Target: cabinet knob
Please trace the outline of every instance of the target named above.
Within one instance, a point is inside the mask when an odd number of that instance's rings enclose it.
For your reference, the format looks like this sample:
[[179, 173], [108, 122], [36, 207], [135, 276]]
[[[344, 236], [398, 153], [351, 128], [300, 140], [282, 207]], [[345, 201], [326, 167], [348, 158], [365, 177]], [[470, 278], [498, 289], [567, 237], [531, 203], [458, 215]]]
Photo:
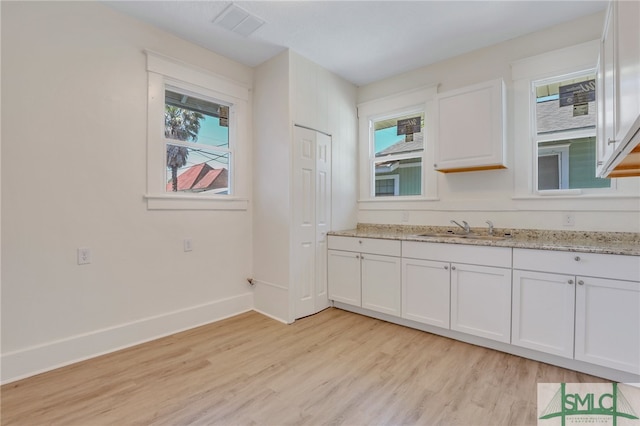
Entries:
[[435, 168], [437, 168], [437, 164], [434, 163], [433, 166]]
[[360, 259], [360, 255], [356, 255], [356, 259]]
[[569, 279], [568, 282], [568, 284], [572, 285], [574, 283], [573, 279]]
[[445, 265], [444, 268], [446, 270], [450, 269], [449, 268], [449, 267]]
[[580, 256], [577, 256], [573, 259], [576, 261], [580, 261], [581, 260]]
[[584, 281], [583, 280], [579, 280], [578, 283], [580, 285], [584, 285]]
[[362, 244], [362, 240], [359, 240], [359, 244]]
[[451, 270], [456, 270], [456, 267], [455, 266], [451, 266]]
[[608, 138], [607, 140], [607, 144], [609, 145], [617, 143], [616, 142], [616, 140], [614, 139]]

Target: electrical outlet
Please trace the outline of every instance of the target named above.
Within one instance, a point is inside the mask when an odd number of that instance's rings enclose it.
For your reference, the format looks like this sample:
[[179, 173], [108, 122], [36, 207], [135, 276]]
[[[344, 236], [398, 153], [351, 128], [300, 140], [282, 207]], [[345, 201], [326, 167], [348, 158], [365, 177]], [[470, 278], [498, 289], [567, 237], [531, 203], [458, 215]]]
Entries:
[[564, 213], [563, 216], [563, 226], [565, 226], [570, 227], [575, 226], [575, 218], [573, 214], [571, 213]]
[[91, 262], [91, 250], [88, 248], [78, 248], [77, 251], [77, 264], [79, 265], [90, 264]]
[[189, 252], [193, 250], [193, 244], [192, 239], [184, 239], [184, 250], [185, 252]]

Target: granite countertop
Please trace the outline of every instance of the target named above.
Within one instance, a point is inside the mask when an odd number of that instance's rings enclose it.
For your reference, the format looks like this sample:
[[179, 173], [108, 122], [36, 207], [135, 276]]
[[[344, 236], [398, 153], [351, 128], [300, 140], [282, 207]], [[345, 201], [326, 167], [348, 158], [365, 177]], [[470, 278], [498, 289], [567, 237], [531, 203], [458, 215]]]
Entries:
[[[499, 240], [488, 240], [441, 236], [421, 237], [417, 234], [430, 233], [444, 234], [453, 232], [459, 234], [458, 230], [451, 227], [433, 226], [396, 225], [358, 224], [356, 229], [329, 232], [329, 235], [400, 240], [457, 244], [549, 250], [640, 256], [640, 233], [575, 231], [510, 229], [494, 228], [494, 236], [507, 237]], [[487, 228], [471, 228], [472, 234], [477, 235], [487, 235]]]

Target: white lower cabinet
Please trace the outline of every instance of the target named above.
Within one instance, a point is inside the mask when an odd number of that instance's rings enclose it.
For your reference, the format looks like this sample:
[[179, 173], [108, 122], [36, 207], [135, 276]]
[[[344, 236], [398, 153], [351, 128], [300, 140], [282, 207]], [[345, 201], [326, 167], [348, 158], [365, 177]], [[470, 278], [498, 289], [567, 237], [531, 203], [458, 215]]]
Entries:
[[510, 341], [511, 313], [511, 248], [506, 248], [405, 241], [403, 245], [403, 317], [409, 319], [507, 343]]
[[575, 359], [634, 373], [640, 375], [640, 282], [635, 282], [585, 277], [577, 277], [576, 296], [575, 357]]
[[404, 258], [402, 262], [402, 317], [411, 320], [430, 325], [446, 328], [450, 328], [450, 263], [442, 262]]
[[513, 270], [512, 334], [512, 344], [519, 346], [573, 359], [574, 343], [575, 276], [527, 271]]
[[[521, 249], [513, 249], [513, 307], [512, 344], [635, 374], [640, 374], [640, 257]], [[540, 272], [541, 267], [548, 271]]]
[[401, 276], [400, 241], [336, 236], [329, 236], [328, 243], [328, 289], [329, 299], [400, 317], [401, 307]]
[[[613, 377], [640, 377], [640, 256], [631, 256], [514, 248], [333, 236], [328, 238], [328, 299], [424, 324], [513, 345], [543, 353], [617, 370]], [[442, 331], [443, 335], [453, 337], [452, 331]], [[584, 368], [584, 363], [575, 367]]]
[[363, 254], [361, 257], [361, 263], [362, 307], [391, 315], [400, 316], [401, 310], [401, 261], [399, 257], [384, 256], [369, 254]]
[[511, 269], [471, 265], [455, 263], [451, 265], [451, 329], [473, 335], [508, 343], [510, 342], [511, 320]]
[[328, 252], [328, 299], [358, 306], [361, 306], [361, 274], [360, 257], [359, 253], [329, 249]]

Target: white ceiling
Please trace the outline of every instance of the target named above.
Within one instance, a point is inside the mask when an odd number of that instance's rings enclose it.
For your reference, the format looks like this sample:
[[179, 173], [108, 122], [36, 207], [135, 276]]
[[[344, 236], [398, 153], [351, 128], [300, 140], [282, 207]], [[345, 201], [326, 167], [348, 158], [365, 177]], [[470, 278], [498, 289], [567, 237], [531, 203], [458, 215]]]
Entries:
[[230, 5], [231, 1], [148, 1], [103, 1], [110, 7], [149, 23], [215, 52], [249, 66], [256, 66], [288, 48], [359, 86], [529, 33], [604, 10], [608, 2], [591, 0], [547, 1], [543, 0], [523, 1], [365, 1], [238, 1], [232, 2], [266, 23], [251, 35], [244, 37], [214, 25], [213, 21]]

